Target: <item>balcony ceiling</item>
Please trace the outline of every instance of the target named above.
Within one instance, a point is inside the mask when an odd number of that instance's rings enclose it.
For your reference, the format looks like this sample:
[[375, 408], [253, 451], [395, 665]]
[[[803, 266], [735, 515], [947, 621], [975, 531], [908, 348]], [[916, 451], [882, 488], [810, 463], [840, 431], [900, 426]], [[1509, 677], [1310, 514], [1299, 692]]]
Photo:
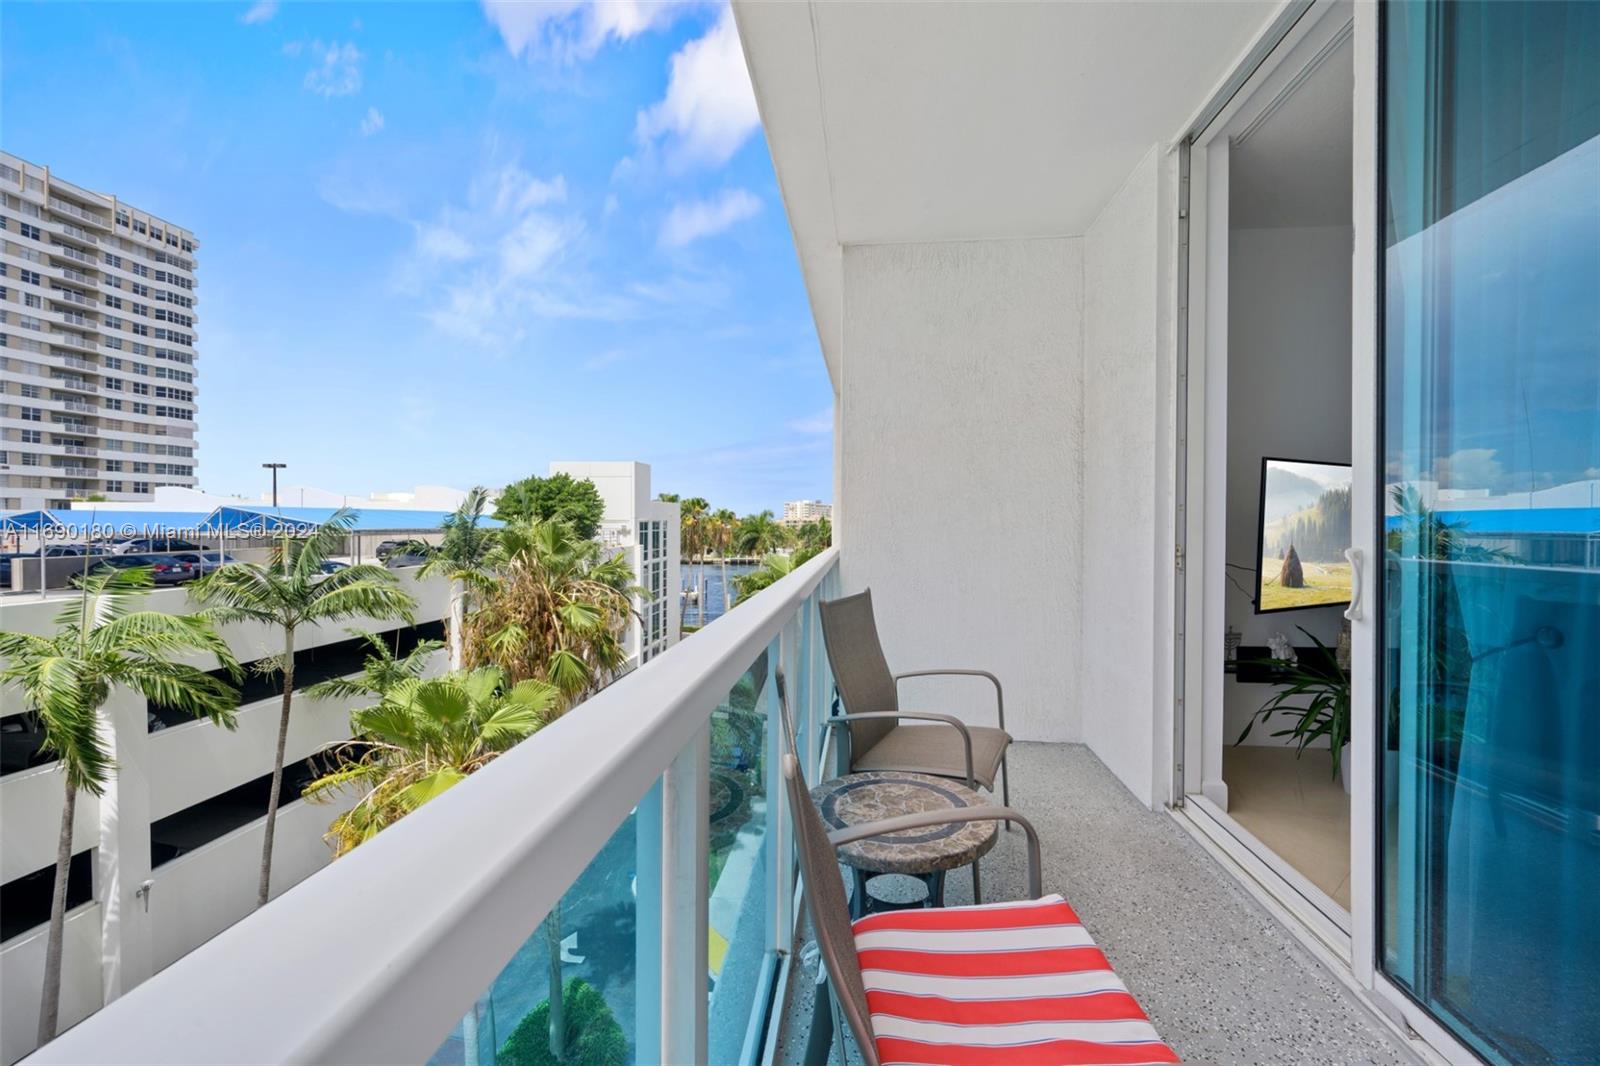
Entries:
[[1280, 6], [1277, 2], [1005, 3], [769, 3], [735, 0], [735, 11], [772, 155], [796, 237], [829, 367], [835, 370], [842, 308], [840, 250], [844, 244], [1081, 235], [1151, 144], [1174, 137], [1225, 77]]

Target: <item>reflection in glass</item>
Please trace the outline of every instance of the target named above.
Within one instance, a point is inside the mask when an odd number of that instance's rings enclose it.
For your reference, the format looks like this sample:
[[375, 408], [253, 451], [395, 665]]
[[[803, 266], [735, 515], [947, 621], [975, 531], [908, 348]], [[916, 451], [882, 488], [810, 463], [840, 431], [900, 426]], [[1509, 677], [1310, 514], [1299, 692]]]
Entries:
[[1385, 223], [1383, 349], [1386, 500], [1382, 688], [1380, 965], [1473, 1050], [1495, 1062], [1591, 1062], [1600, 1038], [1600, 597], [1600, 5], [1589, 3], [1408, 3], [1385, 5], [1384, 129]]
[[708, 1012], [708, 1059], [715, 1063], [741, 1063], [751, 1028], [770, 975], [772, 934], [768, 890], [772, 875], [768, 834], [770, 737], [776, 718], [769, 665], [775, 655], [772, 649], [763, 652], [716, 709], [711, 718], [709, 803], [708, 946], [710, 997]]
[[[550, 1061], [553, 976], [559, 971], [562, 994], [554, 1009], [564, 1020], [567, 1060], [620, 1065], [638, 1060], [639, 1008], [653, 1009], [636, 995], [639, 912], [635, 888], [640, 825], [648, 832], [653, 827], [635, 811], [625, 820], [562, 899], [558, 909], [540, 925], [430, 1060], [433, 1066], [529, 1066]], [[655, 788], [639, 810], [657, 800]], [[656, 958], [654, 945], [647, 945], [646, 959]]]

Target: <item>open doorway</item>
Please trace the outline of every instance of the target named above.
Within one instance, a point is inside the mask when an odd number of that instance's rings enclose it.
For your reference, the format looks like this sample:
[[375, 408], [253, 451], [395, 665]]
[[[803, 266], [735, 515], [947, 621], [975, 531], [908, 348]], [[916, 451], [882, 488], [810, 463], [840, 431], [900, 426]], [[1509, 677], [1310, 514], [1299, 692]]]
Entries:
[[[1191, 578], [1206, 639], [1191, 646], [1185, 675], [1200, 678], [1199, 708], [1188, 708], [1199, 737], [1201, 774], [1186, 776], [1186, 789], [1218, 826], [1276, 877], [1283, 892], [1296, 895], [1346, 933], [1351, 900], [1350, 801], [1328, 733], [1342, 739], [1348, 730], [1349, 666], [1344, 610], [1350, 599], [1352, 411], [1352, 150], [1354, 63], [1349, 6], [1331, 5], [1320, 10], [1317, 25], [1291, 42], [1197, 145], [1196, 166], [1203, 169], [1203, 238], [1192, 254], [1202, 254], [1204, 399], [1195, 412], [1202, 467], [1193, 501], [1203, 513], [1201, 571]], [[1313, 734], [1303, 745], [1295, 727]]]

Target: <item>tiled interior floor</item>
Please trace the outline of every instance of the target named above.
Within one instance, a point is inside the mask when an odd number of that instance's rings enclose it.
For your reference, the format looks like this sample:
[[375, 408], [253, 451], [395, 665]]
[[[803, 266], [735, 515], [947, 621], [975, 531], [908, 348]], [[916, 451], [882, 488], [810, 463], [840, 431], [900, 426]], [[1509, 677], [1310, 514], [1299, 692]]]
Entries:
[[1350, 908], [1350, 802], [1339, 781], [1332, 776], [1328, 752], [1309, 748], [1300, 759], [1290, 747], [1224, 747], [1223, 776], [1228, 788], [1228, 815], [1346, 910]]
[[[1043, 839], [1045, 888], [1067, 897], [1162, 1035], [1183, 1057], [1228, 1066], [1316, 1063], [1320, 1066], [1414, 1063], [1417, 1057], [1387, 1030], [1166, 813], [1144, 809], [1085, 747], [1076, 745], [1017, 744], [1012, 748], [1012, 803], [1031, 818]], [[781, 1023], [778, 1061], [787, 1064], [803, 1063], [818, 965], [813, 951], [802, 949], [797, 958]], [[986, 901], [1021, 898], [1025, 889], [1023, 834], [1011, 832], [982, 863]], [[946, 884], [949, 904], [970, 902], [970, 878], [953, 872]], [[859, 1061], [851, 1043], [849, 1061]]]

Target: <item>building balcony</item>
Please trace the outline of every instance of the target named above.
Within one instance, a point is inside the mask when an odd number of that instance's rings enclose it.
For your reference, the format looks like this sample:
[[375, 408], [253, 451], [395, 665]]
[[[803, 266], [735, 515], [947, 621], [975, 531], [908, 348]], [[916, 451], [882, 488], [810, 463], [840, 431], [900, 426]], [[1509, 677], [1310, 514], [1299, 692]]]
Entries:
[[57, 212], [67, 214], [87, 224], [109, 232], [111, 228], [111, 223], [109, 219], [58, 197], [51, 196], [48, 201], [50, 209]]
[[72, 246], [53, 241], [48, 249], [50, 255], [64, 258], [87, 264], [94, 263], [96, 258], [92, 255]]
[[52, 287], [49, 297], [52, 301], [69, 303], [85, 307], [98, 307], [100, 302], [75, 291], [58, 287]]
[[73, 282], [86, 285], [96, 284], [97, 279], [84, 271], [65, 266], [58, 266], [51, 268], [52, 275]]
[[46, 339], [53, 349], [63, 347], [94, 352], [99, 350], [99, 344], [94, 340], [83, 335], [64, 331], [56, 331], [47, 335]]
[[66, 310], [56, 310], [49, 313], [49, 318], [53, 321], [82, 328], [99, 329], [99, 323], [97, 319], [92, 319], [78, 312]]
[[89, 393], [99, 393], [99, 386], [82, 378], [67, 376], [57, 376], [53, 375], [48, 379], [52, 388], [58, 390], [66, 390]]
[[[784, 669], [808, 767], [826, 761], [819, 734], [833, 697], [816, 604], [840, 592], [839, 550], [830, 550], [717, 622], [621, 679], [484, 770], [70, 1029], [30, 1062], [177, 1060], [487, 1062], [548, 992], [548, 916], [558, 914], [563, 979], [584, 979], [611, 1006], [637, 1063], [799, 1061], [827, 1024], [813, 1015], [814, 962], [808, 963], [788, 813], [781, 802], [774, 669]], [[1237, 1063], [1300, 1055], [1305, 1060], [1408, 1062], [1407, 1052], [1330, 981], [1316, 977], [1308, 954], [1245, 895], [1175, 819], [1142, 806], [1080, 745], [1027, 744], [1016, 749], [1013, 803], [1035, 820], [1044, 837], [1047, 889], [1072, 899], [1164, 1036], [1182, 1055]], [[1018, 898], [1023, 886], [1023, 834], [1014, 833], [983, 861], [988, 899]], [[966, 878], [951, 877], [951, 903], [964, 898]]]

